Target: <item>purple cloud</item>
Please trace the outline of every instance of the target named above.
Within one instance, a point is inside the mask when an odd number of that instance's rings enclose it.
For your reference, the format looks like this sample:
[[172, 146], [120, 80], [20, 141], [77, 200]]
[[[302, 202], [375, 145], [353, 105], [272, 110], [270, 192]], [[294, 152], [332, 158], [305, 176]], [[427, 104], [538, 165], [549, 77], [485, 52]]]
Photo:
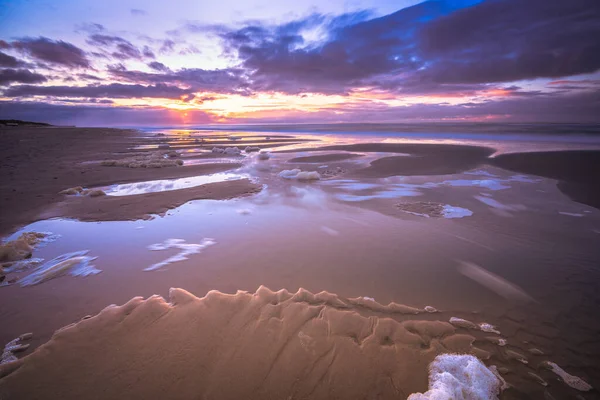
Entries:
[[47, 81], [47, 78], [40, 74], [24, 69], [0, 69], [0, 86], [4, 86], [13, 83], [29, 83], [27, 84], [41, 83]]
[[0, 67], [22, 67], [27, 65], [23, 62], [14, 57], [9, 55], [2, 52], [0, 52]]
[[38, 60], [44, 61], [49, 63], [71, 67], [90, 67], [90, 63], [84, 51], [70, 43], [59, 40], [55, 41], [45, 37], [37, 38], [23, 38], [19, 40], [11, 42], [11, 47], [20, 51]]
[[163, 72], [170, 72], [170, 70], [167, 66], [162, 63], [155, 61], [148, 63], [148, 66], [152, 69], [156, 71]]
[[117, 83], [102, 85], [74, 86], [40, 86], [28, 85], [12, 86], [4, 90], [3, 95], [6, 97], [28, 97], [37, 96], [68, 97], [79, 98], [77, 97], [108, 98], [159, 98], [178, 99], [184, 96], [193, 97], [193, 93], [188, 90], [177, 87], [159, 83], [147, 86], [136, 84], [128, 85]]
[[460, 10], [426, 24], [419, 33], [419, 55], [428, 63], [422, 75], [436, 82], [457, 83], [505, 82], [544, 77], [561, 77], [596, 72], [600, 67], [600, 10], [597, 0], [576, 0], [562, 1], [540, 0], [493, 0]]
[[[219, 70], [187, 69], [183, 69], [178, 71], [162, 70], [162, 73], [148, 73], [140, 71], [131, 71], [126, 69], [121, 65], [110, 67], [109, 72], [116, 78], [130, 82], [150, 84], [168, 83], [187, 86], [191, 92], [202, 91], [207, 91], [221, 93], [240, 93], [245, 94], [249, 93], [249, 85], [243, 71], [235, 68]], [[154, 69], [165, 67], [160, 63], [150, 63], [149, 66]]]

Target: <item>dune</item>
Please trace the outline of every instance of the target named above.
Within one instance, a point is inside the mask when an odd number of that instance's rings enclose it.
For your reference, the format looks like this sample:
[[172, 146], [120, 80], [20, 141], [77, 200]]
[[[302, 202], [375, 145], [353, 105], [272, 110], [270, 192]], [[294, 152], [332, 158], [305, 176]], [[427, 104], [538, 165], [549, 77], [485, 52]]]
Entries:
[[[240, 292], [230, 296], [213, 290], [201, 299], [181, 289], [170, 289], [169, 302], [159, 296], [137, 297], [121, 306], [109, 306], [97, 315], [61, 329], [46, 343], [24, 358], [0, 366], [0, 399], [97, 399], [116, 398], [139, 399], [163, 398], [176, 399], [242, 399], [293, 398], [328, 399], [405, 398], [411, 394], [438, 387], [435, 376], [428, 382], [428, 366], [432, 361], [431, 374], [443, 374], [446, 369], [458, 379], [444, 379], [445, 392], [489, 393], [492, 400], [498, 392], [502, 382], [483, 363], [472, 356], [448, 356], [436, 359], [441, 354], [478, 352], [472, 345], [474, 338], [457, 332], [450, 323], [427, 319], [434, 315], [422, 310], [404, 315], [401, 322], [389, 317], [398, 309], [369, 301], [359, 306], [328, 292], [313, 294], [301, 289], [296, 294], [281, 290], [276, 293], [262, 286], [256, 293]], [[464, 374], [471, 374], [472, 380], [464, 381]], [[368, 307], [376, 304], [377, 313]]]

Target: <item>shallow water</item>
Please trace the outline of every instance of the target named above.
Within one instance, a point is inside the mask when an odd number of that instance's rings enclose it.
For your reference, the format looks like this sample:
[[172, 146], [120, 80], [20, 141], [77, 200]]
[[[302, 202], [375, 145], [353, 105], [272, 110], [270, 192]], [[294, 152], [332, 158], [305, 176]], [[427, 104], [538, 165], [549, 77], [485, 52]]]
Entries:
[[[496, 326], [508, 342], [507, 348], [525, 354], [534, 345], [548, 356], [535, 358], [526, 366], [516, 360], [499, 360], [513, 372], [504, 377], [517, 388], [505, 392], [505, 398], [540, 397], [546, 389], [557, 398], [568, 398], [577, 394], [538, 365], [543, 360], [550, 360], [599, 388], [597, 337], [600, 325], [595, 315], [600, 298], [597, 287], [600, 253], [596, 250], [600, 232], [600, 211], [571, 201], [557, 189], [553, 180], [521, 175], [487, 166], [452, 175], [435, 176], [401, 176], [377, 179], [348, 179], [342, 175], [307, 183], [279, 178], [280, 170], [296, 168], [319, 171], [320, 162], [311, 167], [287, 162], [294, 157], [319, 153], [273, 153], [270, 161], [258, 160], [255, 154], [243, 156], [243, 167], [234, 171], [199, 177], [120, 184], [103, 188], [108, 195], [122, 196], [192, 187], [207, 183], [249, 177], [264, 185], [262, 193], [249, 197], [224, 201], [202, 200], [189, 203], [147, 221], [82, 222], [60, 219], [35, 222], [12, 235], [12, 239], [26, 231], [50, 231], [61, 238], [36, 250], [32, 256], [49, 260], [67, 253], [84, 250], [97, 257], [93, 265], [103, 273], [86, 277], [58, 276], [33, 287], [21, 288], [16, 285], [0, 288], [1, 341], [5, 343], [24, 332], [35, 331], [35, 346], [48, 339], [53, 331], [113, 303], [120, 304], [137, 295], [167, 294], [170, 287], [180, 287], [200, 296], [213, 289], [231, 293], [244, 289], [253, 292], [262, 284], [272, 289], [327, 291], [345, 297], [369, 297], [385, 304], [392, 301], [417, 307], [432, 306], [461, 318], [484, 320]], [[475, 264], [519, 288], [535, 301], [517, 304], [459, 271], [463, 262]], [[444, 205], [445, 218], [426, 218], [397, 209], [397, 202], [435, 202]], [[328, 169], [351, 169], [390, 154], [370, 154], [360, 158], [325, 163]], [[528, 372], [535, 372], [552, 384], [548, 389], [526, 377]], [[343, 136], [325, 139], [326, 144], [343, 142]], [[303, 143], [285, 148], [311, 147], [315, 143]], [[502, 143], [498, 147], [509, 149], [517, 145]], [[350, 141], [374, 139], [351, 137]]]
[[216, 182], [249, 178], [248, 174], [222, 173], [215, 173], [215, 174], [182, 178], [176, 179], [159, 180], [122, 184], [118, 184], [100, 188], [109, 196], [125, 196], [156, 192], [184, 189]]

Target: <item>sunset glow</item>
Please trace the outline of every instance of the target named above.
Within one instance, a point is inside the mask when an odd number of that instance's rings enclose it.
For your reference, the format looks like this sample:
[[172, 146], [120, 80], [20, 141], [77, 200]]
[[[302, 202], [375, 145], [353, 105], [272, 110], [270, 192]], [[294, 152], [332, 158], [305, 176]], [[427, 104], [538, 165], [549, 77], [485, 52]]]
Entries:
[[[76, 124], [142, 124], [183, 123], [187, 124], [296, 122], [387, 122], [465, 120], [540, 121], [596, 121], [600, 80], [596, 38], [600, 34], [598, 24], [581, 25], [578, 31], [563, 28], [581, 15], [593, 21], [599, 13], [584, 0], [558, 5], [540, 0], [523, 3], [517, 0], [465, 0], [381, 2], [357, 2], [350, 8], [340, 0], [323, 5], [304, 0], [285, 10], [261, 2], [207, 6], [190, 2], [166, 11], [157, 2], [144, 2], [134, 9], [115, 2], [110, 18], [88, 0], [74, 6], [65, 0], [48, 5], [43, 0], [7, 3], [0, 12], [0, 118], [44, 119], [50, 122]], [[561, 7], [562, 21], [552, 19], [557, 7]]]

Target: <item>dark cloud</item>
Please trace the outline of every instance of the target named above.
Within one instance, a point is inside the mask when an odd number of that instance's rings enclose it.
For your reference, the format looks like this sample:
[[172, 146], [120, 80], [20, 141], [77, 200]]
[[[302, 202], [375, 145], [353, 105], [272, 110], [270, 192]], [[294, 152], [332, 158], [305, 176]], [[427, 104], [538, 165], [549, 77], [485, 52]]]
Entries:
[[[426, 2], [380, 18], [370, 19], [367, 13], [346, 14], [333, 18], [317, 14], [276, 27], [257, 24], [221, 34], [229, 52], [235, 52], [242, 61], [243, 67], [251, 71], [257, 90], [273, 90], [294, 93], [309, 92], [342, 93], [362, 84], [364, 80], [391, 73], [397, 76], [415, 71], [421, 66], [413, 56], [415, 51], [414, 36], [416, 30], [426, 21], [450, 11], [444, 2]], [[319, 29], [327, 34], [317, 43], [306, 42], [302, 32]]]
[[103, 79], [99, 77], [94, 75], [88, 74], [78, 74], [78, 77], [81, 79], [88, 80], [99, 81]]
[[0, 40], [0, 49], [9, 49], [11, 47], [9, 43], [3, 40]]
[[600, 69], [600, 10], [597, 0], [490, 0], [474, 6], [460, 10], [426, 24], [419, 34], [419, 54], [427, 63], [424, 75], [437, 82], [462, 83], [504, 82], [545, 77], [553, 78], [594, 72]]
[[[427, 1], [382, 17], [372, 18], [363, 13], [348, 14], [333, 18], [318, 14], [277, 26], [258, 23], [249, 24], [239, 29], [230, 29], [226, 27], [188, 24], [185, 29], [191, 32], [209, 32], [219, 35], [224, 41], [228, 53], [236, 55], [250, 75], [255, 90], [280, 91], [291, 93], [313, 92], [330, 93], [344, 93], [356, 87], [372, 87], [404, 93], [441, 93], [465, 85], [481, 85], [530, 79], [567, 76], [594, 72], [600, 69], [600, 10], [596, 0], [490, 0], [481, 2], [475, 1]], [[305, 32], [317, 29], [325, 33], [319, 41], [307, 42]]]
[[[127, 70], [123, 65], [111, 66], [109, 70], [113, 77], [130, 82], [150, 84], [166, 83], [187, 86], [191, 92], [202, 92], [207, 91], [221, 93], [237, 93], [244, 94], [249, 92], [248, 83], [243, 71], [239, 69], [207, 70], [201, 69], [184, 69], [177, 71], [163, 70], [162, 73], [148, 73], [140, 71], [133, 71]], [[157, 71], [165, 65], [159, 63], [150, 63], [149, 66]]]
[[144, 57], [153, 59], [155, 58], [155, 54], [149, 46], [144, 46], [143, 51], [143, 53]]
[[90, 63], [86, 56], [86, 53], [81, 49], [70, 43], [59, 40], [55, 41], [45, 37], [37, 38], [23, 38], [19, 40], [11, 42], [11, 47], [20, 51], [38, 60], [44, 61], [49, 63], [71, 67], [90, 67]]
[[161, 83], [146, 86], [137, 84], [127, 84], [113, 83], [104, 85], [72, 86], [40, 86], [28, 85], [12, 86], [4, 90], [3, 97], [27, 97], [36, 96], [69, 97], [75, 98], [80, 97], [103, 98], [159, 98], [178, 99], [184, 96], [188, 98], [194, 94], [189, 91], [175, 86], [171, 86]]
[[135, 59], [142, 59], [142, 53], [134, 46], [129, 43], [119, 43], [116, 47], [116, 51], [112, 53], [112, 56], [120, 60]]
[[41, 83], [47, 81], [47, 78], [40, 74], [24, 69], [0, 69], [0, 86], [4, 86], [13, 83], [29, 83], [27, 84]]
[[133, 16], [146, 16], [148, 14], [145, 10], [139, 9], [131, 9], [130, 12]]
[[148, 63], [148, 66], [152, 69], [156, 71], [163, 72], [170, 72], [170, 70], [167, 66], [162, 63], [155, 61]]
[[26, 66], [26, 63], [23, 62], [14, 57], [9, 55], [2, 52], [0, 52], [0, 67], [12, 67], [10, 68], [21, 67]]
[[129, 41], [119, 36], [97, 33], [89, 36], [87, 42], [89, 44], [104, 49], [113, 49], [113, 51], [109, 54], [114, 58], [121, 60], [135, 59], [140, 60], [143, 58], [155, 58], [153, 51], [148, 46], [144, 46], [142, 52], [133, 44]]

